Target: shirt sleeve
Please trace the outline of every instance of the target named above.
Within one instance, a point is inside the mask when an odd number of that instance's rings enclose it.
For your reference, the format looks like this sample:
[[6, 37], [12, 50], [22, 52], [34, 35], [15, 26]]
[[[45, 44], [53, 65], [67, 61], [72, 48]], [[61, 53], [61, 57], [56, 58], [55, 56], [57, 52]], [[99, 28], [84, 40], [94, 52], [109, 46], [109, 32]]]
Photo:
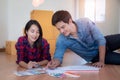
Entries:
[[56, 47], [54, 55], [54, 57], [52, 58], [57, 59], [62, 63], [64, 54], [67, 48], [64, 43], [64, 37], [63, 37], [60, 35], [57, 40]]
[[91, 33], [93, 37], [97, 42], [99, 46], [104, 46], [106, 43], [106, 41], [103, 35], [95, 24], [95, 23], [88, 19], [88, 21], [87, 25], [90, 30]]
[[47, 60], [50, 61], [51, 60], [51, 56], [49, 51], [50, 47], [49, 49], [49, 42], [48, 44], [47, 40], [44, 39], [43, 42], [43, 46], [42, 51], [43, 57], [42, 55], [43, 60]]
[[17, 53], [17, 59], [16, 63], [19, 64], [19, 62], [24, 60], [24, 56], [25, 56], [24, 52], [24, 48], [23, 39], [21, 38], [19, 38], [15, 46]]

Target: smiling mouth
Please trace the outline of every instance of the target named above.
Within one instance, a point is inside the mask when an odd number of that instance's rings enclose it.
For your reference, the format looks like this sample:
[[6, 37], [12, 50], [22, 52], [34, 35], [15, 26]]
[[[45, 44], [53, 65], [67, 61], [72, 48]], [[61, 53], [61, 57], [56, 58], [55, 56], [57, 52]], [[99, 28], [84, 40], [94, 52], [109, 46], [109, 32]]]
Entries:
[[63, 34], [66, 34], [64, 31]]
[[34, 40], [36, 40], [36, 38], [31, 38]]

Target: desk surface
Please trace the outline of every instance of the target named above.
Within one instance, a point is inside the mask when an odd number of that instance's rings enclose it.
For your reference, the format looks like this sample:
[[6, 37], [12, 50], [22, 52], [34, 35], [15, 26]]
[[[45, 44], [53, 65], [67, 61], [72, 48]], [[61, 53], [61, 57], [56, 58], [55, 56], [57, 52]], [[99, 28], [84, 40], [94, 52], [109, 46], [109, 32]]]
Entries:
[[14, 71], [19, 70], [24, 68], [19, 67], [15, 62], [16, 60], [16, 56], [14, 55], [9, 55], [4, 53], [0, 53], [0, 80], [120, 80], [120, 66], [118, 65], [107, 65], [98, 72], [96, 71], [80, 71], [79, 74], [80, 72], [80, 77], [78, 78], [72, 78], [68, 77], [64, 78], [57, 78], [50, 76], [46, 74], [35, 75], [31, 76], [26, 76], [22, 77], [16, 76], [14, 73], [13, 75]]

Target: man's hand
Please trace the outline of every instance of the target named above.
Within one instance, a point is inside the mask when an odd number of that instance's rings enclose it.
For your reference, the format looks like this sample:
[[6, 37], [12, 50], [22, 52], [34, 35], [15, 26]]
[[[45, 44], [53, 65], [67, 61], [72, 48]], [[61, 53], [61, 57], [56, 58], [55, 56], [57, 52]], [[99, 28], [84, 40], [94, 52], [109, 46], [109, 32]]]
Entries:
[[54, 69], [55, 68], [59, 66], [60, 65], [60, 61], [58, 59], [54, 59], [52, 60], [47, 64], [46, 68]]
[[101, 68], [104, 67], [104, 62], [96, 62], [92, 64], [93, 66]]

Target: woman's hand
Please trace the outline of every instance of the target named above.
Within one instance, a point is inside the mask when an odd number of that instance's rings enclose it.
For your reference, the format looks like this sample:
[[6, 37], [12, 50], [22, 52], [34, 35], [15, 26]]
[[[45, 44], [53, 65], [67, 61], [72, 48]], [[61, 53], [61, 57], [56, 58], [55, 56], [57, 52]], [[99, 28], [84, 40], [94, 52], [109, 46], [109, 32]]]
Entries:
[[37, 62], [29, 61], [28, 66], [27, 64], [28, 69], [35, 68], [39, 66], [39, 64]]

